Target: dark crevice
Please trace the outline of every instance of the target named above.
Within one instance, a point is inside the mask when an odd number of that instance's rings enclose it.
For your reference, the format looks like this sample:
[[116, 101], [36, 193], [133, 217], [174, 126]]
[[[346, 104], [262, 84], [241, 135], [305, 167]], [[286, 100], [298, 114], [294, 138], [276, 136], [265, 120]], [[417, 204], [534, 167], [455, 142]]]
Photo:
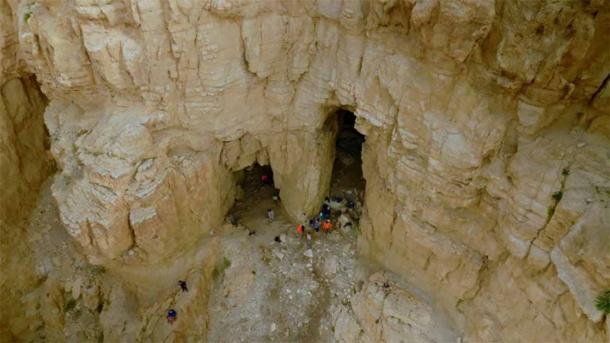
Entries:
[[601, 84], [592, 95], [589, 101], [589, 105], [591, 105], [597, 96], [601, 91], [606, 88], [610, 79], [610, 74], [608, 74], [602, 82]]
[[345, 190], [356, 190], [360, 192], [364, 190], [364, 181], [362, 169], [362, 147], [366, 137], [355, 129], [356, 121], [356, 117], [353, 112], [345, 109], [339, 109], [330, 116], [325, 124], [326, 128], [336, 133], [335, 154], [331, 187], [331, 192], [341, 193]]

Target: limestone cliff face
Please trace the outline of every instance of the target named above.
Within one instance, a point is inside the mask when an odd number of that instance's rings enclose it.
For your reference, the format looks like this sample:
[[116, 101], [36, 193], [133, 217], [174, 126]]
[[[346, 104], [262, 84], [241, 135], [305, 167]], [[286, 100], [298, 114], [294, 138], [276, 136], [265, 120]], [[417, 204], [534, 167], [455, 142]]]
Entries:
[[[36, 282], [30, 259], [22, 257], [31, 253], [26, 245], [21, 244], [25, 238], [25, 221], [34, 206], [40, 185], [53, 170], [51, 158], [47, 152], [48, 146], [42, 117], [47, 103], [46, 97], [42, 94], [34, 76], [26, 72], [17, 57], [18, 43], [15, 23], [13, 13], [7, 3], [0, 1], [0, 186], [1, 192], [0, 205], [0, 298], [5, 307], [14, 309], [13, 316], [21, 316], [25, 310], [21, 305], [22, 289], [32, 289]], [[11, 314], [3, 310], [0, 314], [0, 340], [8, 340], [3, 330]]]
[[[50, 101], [44, 115], [51, 138], [51, 149], [61, 171], [52, 185], [64, 222], [93, 263], [111, 267], [150, 266], [168, 260], [219, 226], [235, 195], [233, 172], [255, 163], [271, 165], [285, 210], [297, 221], [316, 211], [329, 186], [335, 149], [331, 115], [338, 107], [353, 110], [357, 117], [357, 129], [366, 135], [363, 169], [367, 184], [360, 252], [436, 294], [471, 340], [604, 341], [608, 336], [602, 314], [593, 307], [594, 296], [610, 284], [609, 166], [610, 73], [610, 8], [606, 1], [538, 1], [378, 0], [243, 1], [38, 1], [1, 3], [13, 25], [2, 25], [3, 37], [18, 38], [19, 58], [37, 78]], [[16, 42], [1, 51], [16, 51]]]

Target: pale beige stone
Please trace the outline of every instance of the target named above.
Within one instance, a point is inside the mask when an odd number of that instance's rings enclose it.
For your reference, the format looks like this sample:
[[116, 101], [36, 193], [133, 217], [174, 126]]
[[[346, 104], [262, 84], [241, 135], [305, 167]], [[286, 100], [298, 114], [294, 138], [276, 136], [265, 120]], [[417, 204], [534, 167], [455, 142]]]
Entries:
[[[3, 193], [0, 220], [27, 209], [48, 172], [40, 116], [46, 104], [30, 74], [34, 74], [49, 102], [44, 115], [58, 172], [52, 184], [62, 221], [90, 261], [118, 273], [127, 285], [169, 262], [220, 227], [237, 194], [234, 173], [256, 163], [271, 166], [285, 212], [296, 221], [316, 213], [329, 188], [334, 158], [336, 126], [331, 114], [338, 108], [351, 109], [358, 118], [356, 128], [365, 135], [362, 170], [367, 181], [359, 252], [432, 294], [471, 341], [603, 341], [609, 338], [591, 301], [610, 281], [608, 252], [609, 124], [610, 6], [604, 1], [333, 1], [327, 0], [287, 1], [36, 1], [0, 0], [0, 171]], [[360, 341], [399, 340], [402, 324], [426, 325], [383, 303], [384, 291], [370, 285], [352, 305], [356, 321], [340, 310], [340, 333]], [[178, 334], [155, 328], [152, 322], [122, 324], [109, 313], [102, 314], [105, 338], [119, 339], [112, 326], [122, 327], [130, 338], [182, 340], [190, 333], [203, 338], [205, 326], [183, 324]], [[56, 303], [63, 296], [52, 280], [41, 319], [48, 327], [48, 339], [60, 339], [65, 323]], [[165, 302], [149, 306], [148, 318], [159, 318]], [[152, 291], [133, 291], [145, 299], [165, 289], [158, 284]], [[400, 309], [414, 306], [405, 295], [396, 296]], [[387, 316], [388, 331], [381, 332], [375, 320]], [[128, 297], [119, 290], [109, 296], [120, 304]], [[26, 332], [26, 321], [16, 320], [18, 333]], [[203, 289], [207, 276], [203, 273], [196, 278]], [[190, 320], [206, 317], [195, 311]]]

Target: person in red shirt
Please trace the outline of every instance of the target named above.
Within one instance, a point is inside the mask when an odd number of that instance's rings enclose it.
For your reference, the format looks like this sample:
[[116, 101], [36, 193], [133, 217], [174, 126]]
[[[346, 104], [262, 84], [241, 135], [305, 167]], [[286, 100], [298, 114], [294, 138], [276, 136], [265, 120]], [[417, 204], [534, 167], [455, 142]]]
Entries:
[[271, 176], [267, 174], [262, 174], [260, 178], [263, 185], [270, 185], [272, 184], [272, 180]]
[[322, 230], [327, 233], [329, 233], [332, 229], [332, 224], [330, 220], [328, 219], [327, 219], [323, 221], [322, 226]]
[[300, 238], [302, 238], [305, 232], [305, 228], [303, 224], [298, 224], [296, 230], [299, 237]]

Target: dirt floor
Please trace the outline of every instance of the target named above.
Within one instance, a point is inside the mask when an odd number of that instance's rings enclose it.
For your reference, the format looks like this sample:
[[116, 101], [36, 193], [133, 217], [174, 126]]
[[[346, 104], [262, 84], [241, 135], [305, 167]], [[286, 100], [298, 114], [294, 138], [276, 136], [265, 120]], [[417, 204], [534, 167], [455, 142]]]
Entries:
[[[308, 230], [312, 240], [298, 237], [294, 223], [289, 222], [282, 212], [280, 204], [273, 200], [274, 190], [272, 186], [262, 186], [259, 180], [261, 168], [247, 174], [244, 183], [244, 198], [233, 208], [232, 215], [239, 218], [237, 227], [229, 226], [222, 236], [222, 247], [226, 268], [215, 282], [209, 303], [210, 323], [208, 337], [210, 342], [330, 342], [336, 340], [335, 327], [337, 312], [349, 307], [353, 296], [362, 289], [364, 283], [373, 272], [379, 269], [363, 260], [356, 254], [357, 224], [349, 231], [334, 229], [330, 234]], [[338, 151], [331, 188], [331, 195], [351, 198], [360, 206], [364, 183], [360, 169], [359, 160], [342, 151]], [[442, 328], [433, 332], [418, 333], [416, 341], [427, 342], [455, 342], [456, 338], [449, 328]], [[271, 222], [266, 216], [267, 209], [273, 209], [276, 216]], [[422, 315], [429, 318], [430, 307], [422, 308]], [[435, 324], [423, 330], [439, 327]]]
[[[332, 332], [328, 310], [332, 302], [346, 302], [356, 289], [358, 280], [363, 280], [368, 273], [365, 263], [356, 256], [356, 230], [345, 232], [334, 230], [330, 234], [308, 230], [311, 240], [297, 235], [295, 225], [287, 220], [279, 204], [272, 199], [275, 192], [273, 186], [262, 186], [259, 180], [260, 169], [247, 174], [244, 184], [244, 200], [237, 203], [232, 214], [238, 217], [238, 225], [222, 236], [222, 250], [228, 266], [212, 291], [210, 303], [211, 322], [208, 338], [213, 342], [262, 342], [266, 341], [291, 342], [310, 342], [329, 341]], [[271, 221], [266, 217], [267, 209], [273, 209], [276, 218]], [[361, 180], [350, 180], [355, 184]]]

